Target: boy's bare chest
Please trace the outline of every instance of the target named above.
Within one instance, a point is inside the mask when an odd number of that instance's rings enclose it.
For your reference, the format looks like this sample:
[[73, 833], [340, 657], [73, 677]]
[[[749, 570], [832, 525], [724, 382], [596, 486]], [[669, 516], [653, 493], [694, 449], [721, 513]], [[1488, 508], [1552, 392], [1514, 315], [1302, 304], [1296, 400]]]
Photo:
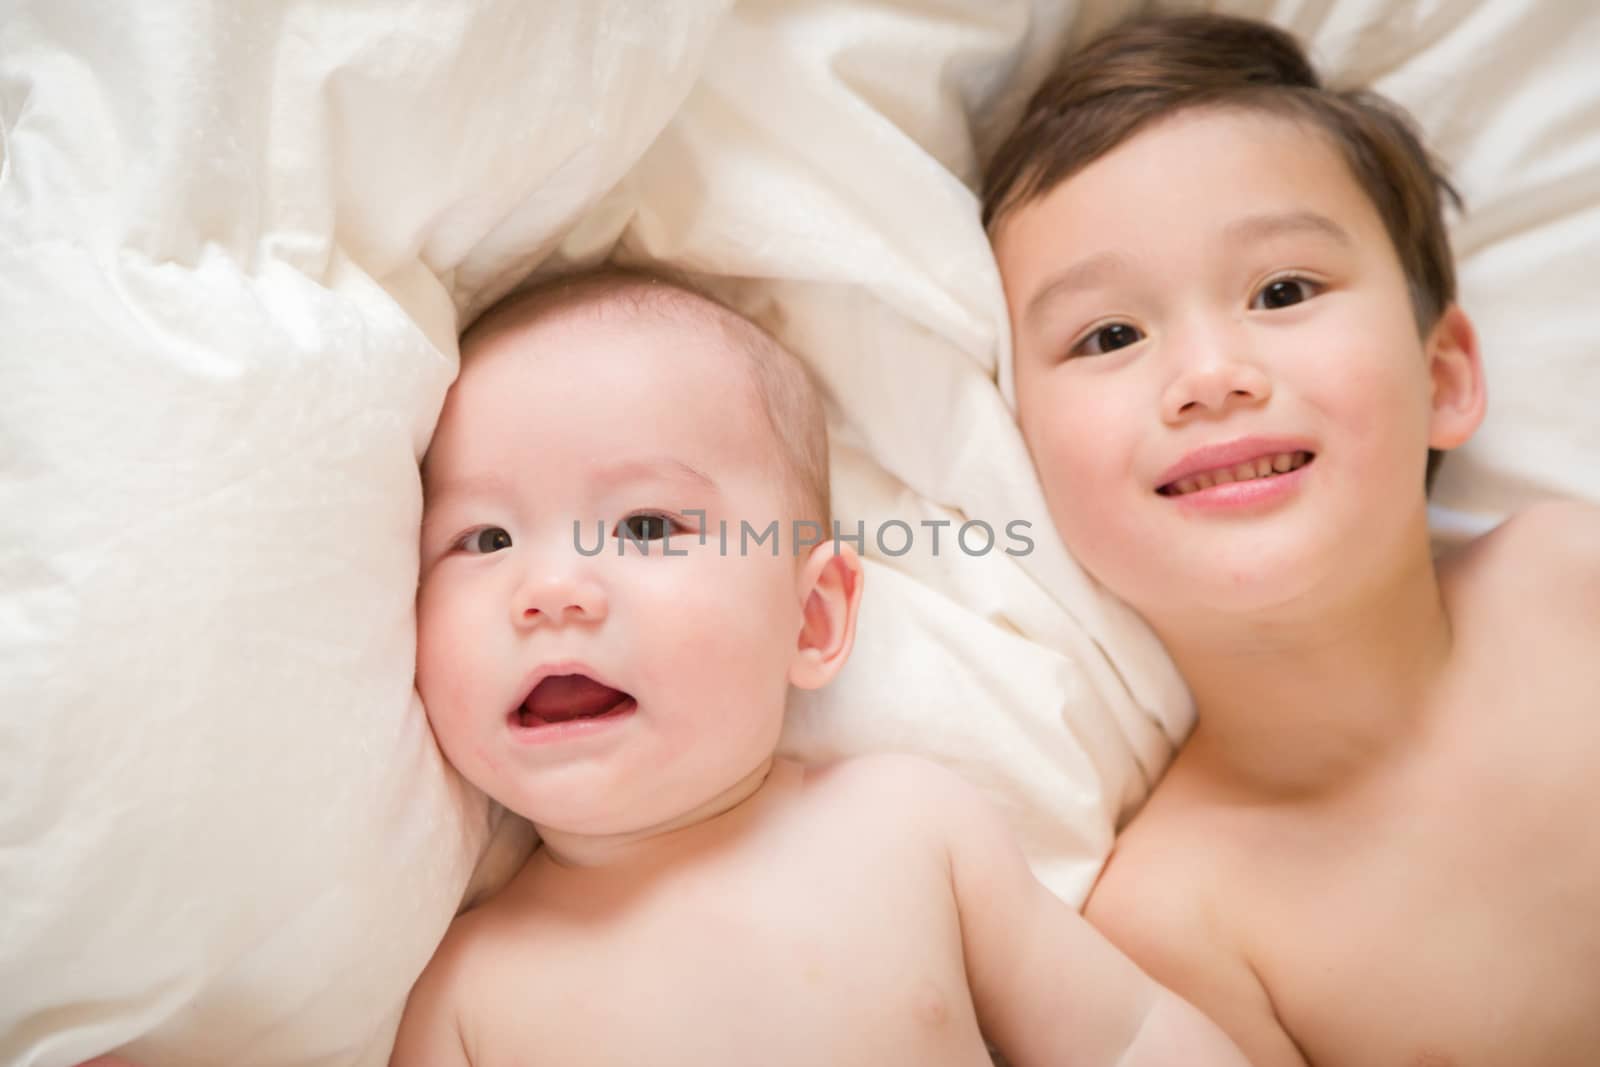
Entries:
[[1600, 1063], [1600, 806], [1600, 746], [1574, 752], [1569, 739], [1508, 736], [1500, 753], [1487, 750], [1416, 786], [1409, 797], [1359, 819], [1334, 816], [1326, 826], [1307, 826], [1274, 853], [1259, 853], [1241, 899], [1251, 909], [1233, 925], [1248, 932], [1248, 952], [1287, 1030], [1317, 1067], [1576, 1067]]
[[625, 916], [606, 915], [603, 922], [542, 923], [531, 935], [516, 984], [489, 992], [476, 1017], [478, 1067], [544, 1062], [580, 1067], [585, 1064], [738, 1065], [926, 1063], [938, 1067], [988, 1067], [964, 977], [957, 919], [946, 887], [905, 884], [912, 871], [883, 869], [864, 856], [844, 865], [821, 858], [804, 869], [747, 867], [734, 875], [660, 894]]

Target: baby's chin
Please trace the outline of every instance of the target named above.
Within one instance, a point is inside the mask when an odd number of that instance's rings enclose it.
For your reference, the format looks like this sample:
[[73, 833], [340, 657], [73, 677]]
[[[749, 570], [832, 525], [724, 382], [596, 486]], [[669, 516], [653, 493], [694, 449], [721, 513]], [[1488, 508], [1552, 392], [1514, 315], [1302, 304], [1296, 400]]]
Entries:
[[622, 842], [651, 836], [680, 822], [693, 808], [684, 802], [673, 802], [665, 797], [666, 787], [658, 779], [634, 774], [629, 781], [603, 785], [602, 781], [613, 773], [596, 768], [564, 768], [536, 773], [550, 781], [534, 786], [490, 793], [503, 807], [529, 821], [542, 839]]
[[757, 766], [730, 768], [721, 773], [712, 772], [681, 776], [635, 775], [609, 789], [586, 794], [541, 789], [538, 797], [525, 794], [503, 805], [528, 819], [542, 837], [558, 848], [562, 844], [583, 846], [611, 842], [619, 845], [664, 837], [715, 819], [750, 798], [764, 783], [773, 761], [770, 756]]

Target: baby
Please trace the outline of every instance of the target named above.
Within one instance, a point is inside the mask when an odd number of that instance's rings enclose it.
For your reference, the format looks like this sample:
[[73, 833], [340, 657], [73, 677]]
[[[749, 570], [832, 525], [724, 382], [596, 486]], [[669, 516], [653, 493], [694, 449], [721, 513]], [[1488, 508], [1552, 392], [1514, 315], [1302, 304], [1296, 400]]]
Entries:
[[1118, 845], [1089, 902], [1088, 917], [1154, 975], [1217, 1019], [1257, 1065], [1592, 1067], [1600, 1058], [1600, 633], [1600, 509], [1571, 502], [1539, 505], [1436, 564], [1431, 552], [1425, 487], [1438, 453], [1466, 442], [1485, 414], [1484, 377], [1472, 325], [1458, 305], [1441, 203], [1453, 196], [1404, 119], [1373, 95], [1324, 89], [1292, 38], [1261, 24], [1211, 15], [1133, 21], [1067, 59], [992, 160], [984, 205], [1011, 312], [1016, 410], [1061, 537], [1090, 573], [1145, 616], [1189, 681], [1199, 715], [1193, 737]]
[[441, 748], [465, 777], [536, 825], [543, 844], [502, 892], [456, 921], [411, 995], [391, 1063], [443, 1067], [455, 1064], [914, 1065], [987, 1064], [986, 1038], [1016, 1065], [1243, 1065], [1245, 1060], [1207, 1019], [1153, 982], [1034, 879], [1002, 822], [975, 791], [931, 764], [886, 755], [809, 768], [774, 758], [789, 686], [821, 687], [839, 671], [852, 645], [863, 572], [850, 546], [813, 535], [829, 523], [825, 427], [819, 402], [801, 366], [761, 329], [702, 296], [656, 279], [604, 273], [537, 291], [492, 310], [463, 339], [463, 362], [426, 460], [417, 682]]

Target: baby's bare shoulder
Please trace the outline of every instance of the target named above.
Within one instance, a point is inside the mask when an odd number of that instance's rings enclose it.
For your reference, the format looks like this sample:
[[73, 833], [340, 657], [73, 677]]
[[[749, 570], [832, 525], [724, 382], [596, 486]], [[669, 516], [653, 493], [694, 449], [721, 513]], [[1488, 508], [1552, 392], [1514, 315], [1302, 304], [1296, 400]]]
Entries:
[[959, 775], [928, 759], [904, 753], [884, 752], [856, 756], [807, 768], [808, 784], [826, 791], [845, 791], [891, 800], [907, 792], [919, 794], [945, 794], [970, 788]]
[[[592, 1020], [583, 1013], [595, 1006], [585, 1002], [580, 1012], [566, 995], [573, 989], [601, 988], [628, 958], [630, 936], [638, 930], [625, 922], [604, 921], [609, 897], [590, 905], [575, 899], [588, 882], [551, 891], [532, 858], [522, 871], [489, 899], [454, 920], [414, 988], [406, 1012], [414, 1028], [448, 1029], [473, 1062], [507, 1062], [502, 1050], [539, 1047], [552, 1063], [574, 1062], [568, 1046]], [[431, 1064], [439, 1061], [422, 1058], [413, 1062]]]
[[900, 754], [871, 754], [807, 770], [808, 818], [821, 826], [817, 838], [847, 842], [844, 846], [858, 853], [872, 853], [872, 862], [888, 862], [905, 871], [919, 870], [931, 876], [940, 872], [948, 879], [955, 867], [996, 864], [1020, 849], [1005, 813], [988, 791], [947, 767], [919, 757]]
[[806, 770], [806, 787], [814, 802], [835, 817], [849, 819], [862, 827], [877, 826], [899, 835], [914, 826], [937, 832], [972, 819], [982, 820], [994, 814], [994, 805], [985, 794], [953, 771], [921, 757], [895, 753], [881, 753], [854, 757]]
[[493, 934], [497, 921], [492, 900], [453, 921], [409, 994], [389, 1067], [426, 1065], [430, 1067], [470, 1063], [476, 1043], [472, 1015], [482, 990], [495, 988], [499, 969], [494, 961], [503, 954], [497, 947]]
[[460, 915], [451, 923], [428, 965], [423, 979], [442, 996], [462, 987], [471, 987], [484, 973], [492, 973], [501, 967], [508, 948], [519, 944], [532, 918], [525, 908], [518, 907], [512, 889], [513, 882], [471, 910]]

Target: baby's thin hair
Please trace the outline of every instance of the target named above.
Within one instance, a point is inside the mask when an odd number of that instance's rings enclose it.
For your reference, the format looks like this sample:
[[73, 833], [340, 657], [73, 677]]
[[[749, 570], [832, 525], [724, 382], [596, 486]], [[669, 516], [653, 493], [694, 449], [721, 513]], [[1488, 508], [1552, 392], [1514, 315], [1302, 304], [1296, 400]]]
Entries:
[[826, 417], [820, 394], [805, 364], [763, 327], [679, 275], [666, 271], [608, 267], [542, 281], [506, 296], [478, 316], [461, 335], [462, 359], [494, 336], [523, 328], [546, 316], [583, 311], [604, 315], [617, 312], [674, 316], [693, 325], [713, 325], [734, 349], [746, 357], [751, 387], [773, 433], [800, 517], [828, 526], [831, 514]]

